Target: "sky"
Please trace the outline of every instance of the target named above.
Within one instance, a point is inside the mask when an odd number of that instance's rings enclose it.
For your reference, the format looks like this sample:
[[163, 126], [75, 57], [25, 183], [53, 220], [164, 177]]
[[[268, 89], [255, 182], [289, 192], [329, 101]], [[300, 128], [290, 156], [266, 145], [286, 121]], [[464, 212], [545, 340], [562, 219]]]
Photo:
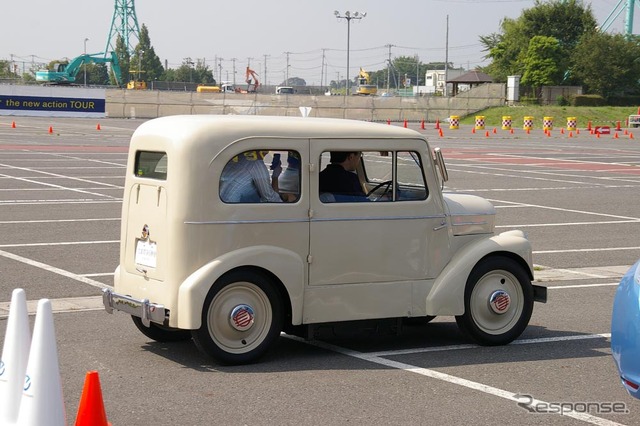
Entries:
[[[454, 66], [471, 69], [488, 64], [478, 37], [500, 31], [500, 23], [505, 17], [516, 18], [525, 10], [534, 6], [534, 0], [406, 0], [402, 2], [371, 0], [247, 0], [240, 2], [218, 2], [211, 0], [136, 0], [135, 11], [139, 25], [147, 25], [153, 48], [162, 62], [172, 68], [178, 68], [187, 59], [203, 61], [213, 72], [216, 80], [235, 81], [242, 82], [247, 65], [256, 71], [263, 84], [279, 84], [287, 77], [301, 77], [310, 85], [327, 84], [327, 80], [344, 79], [347, 72], [347, 41], [349, 41], [349, 74], [355, 78], [360, 67], [368, 71], [386, 69], [386, 59], [402, 56], [418, 57], [421, 62], [444, 62], [446, 54]], [[9, 2], [3, 6], [2, 33], [0, 40], [0, 60], [14, 60], [19, 69], [28, 70], [32, 65], [82, 55], [86, 44], [87, 53], [103, 52], [107, 45], [116, 3], [125, 4], [127, 0], [30, 0]], [[623, 32], [626, 0], [584, 1], [591, 6], [597, 21], [602, 24], [612, 12], [622, 11], [610, 27], [609, 32]], [[346, 11], [366, 13], [364, 19], [347, 21], [333, 16], [336, 9], [342, 16]], [[640, 7], [635, 7], [634, 34], [640, 33]], [[448, 50], [447, 45], [447, 16], [448, 20]]]

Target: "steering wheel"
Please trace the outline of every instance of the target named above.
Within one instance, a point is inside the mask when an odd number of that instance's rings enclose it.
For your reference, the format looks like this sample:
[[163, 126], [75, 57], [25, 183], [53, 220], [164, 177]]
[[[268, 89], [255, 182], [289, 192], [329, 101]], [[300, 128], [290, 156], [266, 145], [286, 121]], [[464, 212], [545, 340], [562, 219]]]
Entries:
[[389, 181], [385, 181], [378, 184], [369, 191], [366, 195], [368, 197], [375, 193], [378, 190], [382, 187], [386, 186], [386, 187], [382, 193], [377, 197], [373, 199], [373, 201], [377, 201], [379, 200], [387, 194], [391, 190], [393, 182], [392, 180], [387, 180]]

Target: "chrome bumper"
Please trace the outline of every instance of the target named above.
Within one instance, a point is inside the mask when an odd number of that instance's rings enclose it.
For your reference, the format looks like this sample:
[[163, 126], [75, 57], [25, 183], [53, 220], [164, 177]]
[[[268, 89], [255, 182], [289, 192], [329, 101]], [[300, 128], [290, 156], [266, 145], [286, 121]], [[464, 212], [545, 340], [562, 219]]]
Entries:
[[106, 312], [112, 314], [115, 309], [140, 318], [143, 324], [148, 327], [151, 322], [166, 325], [168, 324], [168, 317], [169, 311], [162, 305], [150, 303], [148, 299], [139, 300], [128, 296], [115, 293], [112, 290], [104, 288], [103, 291], [103, 302]]

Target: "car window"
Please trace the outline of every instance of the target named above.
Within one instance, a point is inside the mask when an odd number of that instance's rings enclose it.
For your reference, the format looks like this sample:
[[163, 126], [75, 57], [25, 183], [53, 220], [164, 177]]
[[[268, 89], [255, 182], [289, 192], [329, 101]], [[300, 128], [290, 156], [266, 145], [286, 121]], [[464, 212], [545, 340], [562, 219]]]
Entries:
[[[428, 193], [425, 182], [421, 158], [418, 153], [406, 151], [363, 151], [359, 153], [360, 157], [359, 164], [353, 170], [355, 157], [345, 157], [347, 152], [341, 151], [342, 155], [335, 155], [328, 151], [321, 154], [320, 162], [321, 168], [319, 194], [320, 201], [324, 203], [341, 202], [389, 202], [427, 199]], [[341, 180], [341, 185], [337, 184], [334, 180]], [[326, 184], [327, 179], [331, 181], [330, 185]], [[361, 192], [355, 187], [360, 186]]]
[[168, 162], [166, 152], [144, 151], [136, 152], [134, 169], [136, 176], [154, 179], [167, 180]]
[[298, 199], [300, 195], [300, 154], [296, 151], [284, 151], [263, 149], [243, 152], [231, 158], [225, 166], [222, 172], [219, 184], [219, 192], [221, 200], [226, 203], [278, 203], [288, 200]]
[[400, 151], [396, 153], [397, 183], [396, 200], [400, 201], [407, 200], [415, 200], [426, 199], [428, 196], [428, 189], [425, 183], [424, 174], [424, 169], [420, 155], [415, 152], [408, 152]]

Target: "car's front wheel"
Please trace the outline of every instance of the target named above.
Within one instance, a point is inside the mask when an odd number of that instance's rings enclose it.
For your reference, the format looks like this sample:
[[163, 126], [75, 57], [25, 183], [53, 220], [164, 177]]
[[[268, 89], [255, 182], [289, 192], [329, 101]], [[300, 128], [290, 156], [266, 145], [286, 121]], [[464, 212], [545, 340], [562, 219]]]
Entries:
[[464, 300], [465, 314], [456, 317], [456, 322], [462, 331], [481, 345], [501, 345], [509, 343], [518, 337], [528, 325], [532, 313], [534, 300], [533, 295], [533, 289], [528, 274], [521, 265], [514, 260], [503, 256], [497, 256], [484, 259], [475, 266], [466, 283]]
[[283, 319], [281, 299], [270, 280], [260, 273], [248, 270], [231, 272], [220, 279], [212, 286], [205, 300], [202, 313], [202, 325], [198, 330], [191, 331], [196, 345], [205, 353], [224, 364], [245, 364], [254, 362], [264, 354], [277, 338], [282, 330]]

